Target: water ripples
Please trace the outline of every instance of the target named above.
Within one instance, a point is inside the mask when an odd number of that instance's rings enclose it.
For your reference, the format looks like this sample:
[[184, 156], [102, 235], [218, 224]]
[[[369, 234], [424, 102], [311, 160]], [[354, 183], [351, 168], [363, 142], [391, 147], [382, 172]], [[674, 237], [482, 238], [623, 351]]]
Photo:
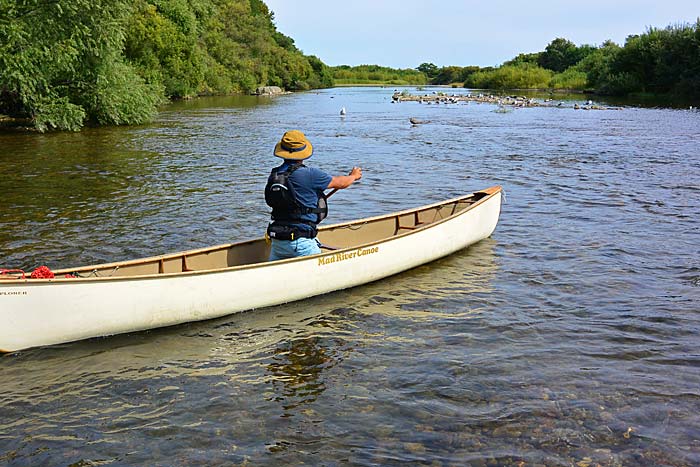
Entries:
[[[501, 220], [493, 237], [453, 256], [373, 284], [299, 302], [206, 322], [26, 351], [0, 360], [0, 463], [11, 465], [470, 465], [687, 466], [700, 464], [699, 386], [700, 271], [698, 267], [700, 166], [695, 147], [700, 134], [697, 113], [657, 109], [588, 112], [534, 107], [497, 115], [489, 105], [422, 106], [415, 103], [390, 104], [390, 89], [348, 88], [289, 95], [273, 99], [244, 96], [177, 103], [163, 110], [155, 124], [137, 128], [88, 129], [78, 134], [0, 135], [0, 144], [14, 156], [0, 156], [3, 202], [0, 235], [4, 267], [68, 266], [123, 259], [218, 244], [261, 235], [268, 216], [260, 194], [273, 159], [271, 149], [285, 129], [302, 128], [314, 142], [315, 154], [310, 163], [337, 174], [361, 164], [366, 172], [360, 184], [332, 198], [330, 220], [336, 222], [407, 208], [501, 183], [507, 192]], [[408, 117], [432, 121], [411, 127]], [[342, 120], [337, 114], [341, 105], [349, 110]]]

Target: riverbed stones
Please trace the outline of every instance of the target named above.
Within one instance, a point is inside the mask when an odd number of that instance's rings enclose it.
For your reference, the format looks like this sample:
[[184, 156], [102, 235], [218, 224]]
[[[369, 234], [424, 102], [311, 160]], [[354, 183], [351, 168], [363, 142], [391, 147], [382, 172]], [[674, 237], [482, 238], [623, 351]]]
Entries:
[[[392, 97], [391, 103], [408, 102], [414, 102], [430, 104], [456, 104], [474, 102], [479, 104], [484, 103], [497, 105], [502, 108], [560, 107], [564, 106], [560, 103], [556, 104], [550, 99], [546, 99], [542, 101], [524, 96], [519, 96], [515, 95], [507, 96], [479, 93], [453, 94], [439, 93], [419, 95], [414, 95], [405, 91], [400, 93], [395, 91]], [[610, 107], [593, 104], [591, 100], [587, 104], [581, 105], [577, 103], [572, 106], [576, 110], [622, 110], [618, 107]]]

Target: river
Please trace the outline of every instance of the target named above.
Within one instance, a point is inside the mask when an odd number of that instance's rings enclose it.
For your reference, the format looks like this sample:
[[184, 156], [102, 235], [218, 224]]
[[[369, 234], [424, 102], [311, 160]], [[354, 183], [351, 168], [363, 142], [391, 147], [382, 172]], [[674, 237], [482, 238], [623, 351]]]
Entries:
[[[328, 222], [336, 222], [423, 205], [500, 183], [507, 194], [499, 224], [493, 236], [460, 253], [373, 284], [281, 306], [170, 328], [28, 350], [0, 358], [0, 466], [178, 465], [449, 466], [698, 466], [700, 455], [700, 113], [686, 110], [624, 107], [618, 110], [575, 110], [568, 99], [561, 107], [522, 108], [499, 114], [491, 104], [391, 104], [392, 88], [340, 88], [273, 97], [205, 98], [167, 105], [152, 124], [138, 127], [87, 129], [79, 133], [0, 134], [0, 267], [32, 269], [42, 264], [54, 268], [133, 258], [236, 241], [261, 235], [269, 216], [261, 194], [269, 169], [277, 162], [271, 151], [285, 129], [303, 129], [316, 148], [309, 163], [337, 175], [362, 165], [363, 180], [332, 198]], [[430, 123], [410, 125], [410, 116]]]

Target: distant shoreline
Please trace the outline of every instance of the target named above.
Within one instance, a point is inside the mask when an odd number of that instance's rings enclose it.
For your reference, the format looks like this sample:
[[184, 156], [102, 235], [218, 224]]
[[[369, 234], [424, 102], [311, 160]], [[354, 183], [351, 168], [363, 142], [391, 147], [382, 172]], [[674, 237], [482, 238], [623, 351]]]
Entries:
[[[656, 107], [674, 109], [687, 109], [690, 105], [695, 106], [692, 102], [666, 95], [640, 94], [633, 94], [623, 97], [600, 95], [592, 91], [580, 90], [533, 88], [507, 89], [488, 89], [466, 88], [449, 84], [421, 84], [369, 83], [341, 83], [328, 88], [319, 88], [302, 91], [295, 91], [289, 93], [317, 92], [327, 89], [357, 87], [394, 89], [403, 88], [443, 89], [446, 94], [448, 89], [461, 89], [475, 92], [502, 96], [522, 94], [541, 94], [556, 95], [559, 100], [565, 95], [570, 95], [569, 99], [574, 100], [579, 98], [573, 96], [587, 96], [614, 105], [618, 105], [638, 107]], [[11, 132], [39, 132], [32, 125], [31, 119], [27, 117], [13, 117], [0, 114], [0, 132], [6, 133]], [[246, 93], [230, 93], [228, 94], [216, 94], [196, 96], [191, 99], [205, 98], [249, 95]], [[179, 99], [172, 99], [165, 106], [177, 101]]]
[[414, 87], [435, 88], [458, 89], [467, 89], [475, 91], [500, 92], [519, 92], [523, 91], [545, 93], [570, 94], [596, 94], [592, 91], [572, 89], [567, 89], [559, 88], [555, 89], [543, 88], [524, 88], [502, 89], [474, 88], [466, 88], [462, 86], [456, 86], [449, 84], [423, 84], [419, 85], [415, 84], [391, 84], [379, 83], [375, 84], [361, 83], [352, 84], [346, 83], [341, 84], [336, 84], [331, 88], [360, 87], [382, 87], [386, 88], [393, 87]]

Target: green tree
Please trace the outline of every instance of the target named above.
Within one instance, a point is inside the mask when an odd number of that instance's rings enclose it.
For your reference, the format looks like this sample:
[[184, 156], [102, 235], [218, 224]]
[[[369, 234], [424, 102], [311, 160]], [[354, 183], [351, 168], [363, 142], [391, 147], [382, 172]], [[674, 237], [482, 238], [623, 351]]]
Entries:
[[433, 77], [432, 82], [434, 84], [449, 84], [461, 81], [462, 73], [462, 67], [456, 66], [447, 66], [439, 69], [438, 73]]
[[524, 64], [539, 65], [540, 56], [542, 55], [541, 51], [536, 53], [522, 53], [510, 60], [503, 63], [503, 65], [508, 65], [519, 66]]
[[323, 62], [319, 58], [315, 56], [311, 55], [306, 57], [308, 61], [315, 73], [315, 77], [317, 78], [317, 82], [312, 83], [312, 87], [318, 88], [331, 87], [334, 85], [333, 77], [331, 69]]
[[274, 16], [263, 2], [258, 0], [211, 0], [214, 12], [202, 21], [201, 45], [209, 61], [214, 63], [208, 67], [218, 70], [214, 75], [207, 71], [206, 84], [208, 88], [217, 81], [223, 84], [229, 83], [237, 91], [250, 91], [261, 85], [276, 85], [289, 89], [307, 89], [311, 87], [332, 85], [332, 78], [329, 71], [322, 66], [319, 59], [307, 57], [295, 46], [293, 40], [276, 30], [273, 22]]
[[148, 85], [123, 58], [121, 51], [124, 41], [125, 22], [131, 12], [131, 2], [127, 0], [56, 0], [49, 2], [38, 0], [0, 0], [0, 110], [13, 116], [28, 118], [37, 130], [57, 129], [78, 130], [87, 119], [100, 124], [126, 124], [142, 122], [152, 116], [162, 96], [159, 87]]
[[0, 112], [16, 117], [26, 117], [37, 129], [79, 129], [87, 120], [99, 124], [122, 124], [139, 123], [149, 119], [165, 96], [176, 98], [200, 95], [250, 91], [261, 85], [277, 85], [290, 89], [333, 86], [332, 71], [317, 57], [307, 57], [294, 45], [294, 41], [277, 30], [273, 22], [274, 16], [261, 0], [0, 0]]
[[551, 42], [539, 56], [537, 64], [543, 68], [558, 72], [562, 72], [571, 66], [575, 64], [580, 60], [578, 50], [575, 44], [568, 40], [563, 38], [556, 38]]
[[438, 73], [438, 68], [435, 64], [431, 63], [425, 63], [425, 62], [421, 64], [415, 69], [425, 74], [429, 79], [433, 79]]
[[[136, 65], [140, 73], [148, 82], [164, 87], [166, 95], [170, 97], [186, 97], [195, 95], [201, 90], [204, 80], [206, 61], [201, 50], [198, 46], [199, 22], [196, 12], [186, 0], [134, 0], [134, 13], [130, 17], [124, 53], [131, 63]], [[210, 9], [205, 9], [200, 14], [210, 13]]]
[[598, 92], [604, 94], [622, 95], [637, 92], [644, 92], [658, 94], [672, 94], [689, 98], [700, 98], [700, 18], [695, 24], [670, 26], [664, 29], [650, 28], [645, 34], [628, 36], [624, 48], [608, 41], [585, 57], [575, 68], [586, 73], [590, 85]]
[[659, 72], [662, 77], [664, 85], [672, 89], [677, 95], [700, 99], [700, 17], [695, 24], [682, 27], [673, 27], [669, 33], [672, 37], [668, 42], [663, 52], [662, 59], [659, 65]]
[[688, 88], [687, 84], [697, 82], [698, 77], [697, 73], [700, 69], [700, 41], [697, 40], [700, 30], [697, 23], [695, 27], [687, 25], [670, 26], [664, 29], [650, 28], [643, 34], [628, 37], [624, 46], [618, 55], [615, 65], [616, 71], [630, 75], [637, 87], [628, 89], [628, 92], [641, 91], [659, 94], [666, 93], [686, 93], [690, 90], [690, 95], [698, 95], [692, 92], [692, 85]]
[[415, 69], [397, 69], [375, 65], [362, 65], [351, 67], [347, 65], [340, 65], [342, 66], [330, 67], [335, 81], [340, 84], [369, 84], [422, 85], [427, 84], [427, 78], [425, 74]]
[[620, 46], [608, 40], [592, 52], [576, 65], [576, 69], [586, 73], [588, 82], [590, 86], [600, 91], [609, 88], [609, 78], [615, 72], [614, 68], [617, 57], [621, 49]]

